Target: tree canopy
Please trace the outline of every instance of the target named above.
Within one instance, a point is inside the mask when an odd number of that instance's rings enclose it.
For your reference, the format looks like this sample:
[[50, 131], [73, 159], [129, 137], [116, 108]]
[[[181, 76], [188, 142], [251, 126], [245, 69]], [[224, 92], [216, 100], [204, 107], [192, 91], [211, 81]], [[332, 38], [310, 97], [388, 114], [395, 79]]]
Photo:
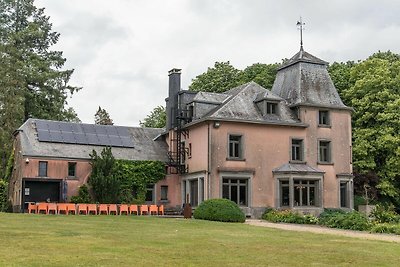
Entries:
[[73, 109], [68, 107], [67, 98], [81, 88], [69, 86], [69, 80], [74, 70], [63, 70], [62, 68], [66, 60], [62, 55], [62, 51], [53, 51], [49, 49], [59, 40], [59, 33], [52, 31], [52, 25], [49, 21], [49, 17], [44, 14], [44, 8], [35, 8], [33, 0], [20, 1], [16, 0], [0, 0], [0, 124], [0, 154], [1, 162], [0, 171], [4, 171], [4, 164], [10, 152], [12, 144], [12, 132], [27, 119], [31, 117], [45, 119], [75, 121], [79, 120]]
[[139, 123], [141, 127], [158, 128], [162, 128], [166, 126], [166, 112], [165, 107], [160, 105], [160, 106], [155, 107], [151, 112], [144, 120], [139, 122]]
[[99, 106], [99, 107], [96, 113], [95, 114], [95, 124], [102, 125], [113, 125], [113, 121], [110, 117], [109, 113], [104, 109]]

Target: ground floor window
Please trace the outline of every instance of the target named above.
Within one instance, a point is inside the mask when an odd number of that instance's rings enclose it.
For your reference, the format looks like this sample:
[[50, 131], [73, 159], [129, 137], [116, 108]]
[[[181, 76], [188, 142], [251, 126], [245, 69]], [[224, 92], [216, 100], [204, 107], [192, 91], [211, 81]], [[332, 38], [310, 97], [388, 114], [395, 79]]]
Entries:
[[351, 208], [351, 201], [352, 193], [351, 195], [352, 190], [352, 186], [351, 181], [347, 181], [342, 180], [340, 183], [339, 195], [340, 205], [341, 208]]
[[310, 179], [279, 179], [279, 207], [315, 207], [320, 206], [321, 201], [320, 200], [321, 196], [319, 190], [320, 184], [320, 180]]
[[154, 185], [150, 184], [152, 185], [147, 185], [146, 191], [146, 195], [145, 200], [147, 202], [153, 202], [154, 200]]
[[168, 200], [168, 186], [164, 185], [165, 186], [161, 186], [161, 195], [160, 199], [166, 201], [164, 200]]
[[204, 201], [204, 178], [200, 177], [199, 178], [195, 178], [191, 179], [183, 180], [182, 187], [183, 199], [183, 203], [190, 203], [192, 207], [196, 207], [197, 206], [203, 201]]
[[248, 179], [228, 178], [223, 178], [222, 183], [223, 181], [222, 190], [222, 197], [228, 199], [229, 199], [234, 202], [241, 206], [248, 206]]

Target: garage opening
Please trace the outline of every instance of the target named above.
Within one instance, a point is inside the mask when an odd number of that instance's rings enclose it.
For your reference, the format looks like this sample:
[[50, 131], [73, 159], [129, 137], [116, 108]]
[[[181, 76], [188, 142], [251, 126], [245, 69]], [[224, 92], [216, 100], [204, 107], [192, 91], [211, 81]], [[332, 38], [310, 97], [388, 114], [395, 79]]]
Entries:
[[30, 180], [26, 179], [23, 183], [23, 197], [24, 209], [27, 209], [28, 202], [61, 202], [61, 195], [62, 189], [61, 191], [62, 181], [60, 180]]

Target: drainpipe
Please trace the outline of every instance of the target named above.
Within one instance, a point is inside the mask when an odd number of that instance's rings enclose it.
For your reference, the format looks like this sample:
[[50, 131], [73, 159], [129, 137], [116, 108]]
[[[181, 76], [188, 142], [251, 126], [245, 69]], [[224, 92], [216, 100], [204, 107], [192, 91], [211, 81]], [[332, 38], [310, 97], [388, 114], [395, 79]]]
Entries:
[[208, 138], [207, 143], [208, 141], [207, 161], [207, 188], [208, 192], [207, 195], [207, 199], [210, 199], [211, 190], [210, 173], [211, 159], [210, 155], [211, 149], [211, 144], [210, 140], [211, 136], [210, 131], [211, 131], [210, 126], [210, 122], [208, 122]]

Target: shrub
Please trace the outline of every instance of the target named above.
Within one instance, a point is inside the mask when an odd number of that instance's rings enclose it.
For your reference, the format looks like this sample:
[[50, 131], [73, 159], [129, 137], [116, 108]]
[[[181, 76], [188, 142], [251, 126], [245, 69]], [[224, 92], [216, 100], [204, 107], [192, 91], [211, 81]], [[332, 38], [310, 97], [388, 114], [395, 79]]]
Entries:
[[289, 210], [282, 210], [280, 211], [272, 209], [267, 209], [264, 213], [262, 217], [262, 219], [272, 222], [296, 223], [297, 224], [317, 224], [318, 222], [318, 218], [312, 215], [303, 215], [293, 211]]
[[83, 185], [79, 187], [78, 194], [77, 196], [72, 196], [71, 198], [71, 202], [74, 203], [91, 203], [91, 199], [88, 187], [85, 185]]
[[232, 222], [245, 222], [245, 215], [240, 209], [235, 202], [225, 199], [211, 199], [203, 202], [196, 208], [193, 215], [195, 219], [200, 219], [213, 221]]
[[395, 234], [400, 235], [400, 224], [395, 224], [383, 223], [379, 223], [381, 224], [376, 224], [372, 227], [371, 232], [376, 233], [380, 233]]
[[320, 215], [322, 215], [319, 219], [319, 223], [328, 227], [335, 228], [355, 230], [363, 231], [371, 229], [371, 224], [367, 217], [363, 214], [356, 211], [350, 212], [329, 211]]
[[374, 219], [377, 223], [400, 223], [400, 215], [397, 214], [393, 205], [389, 205], [387, 206], [381, 204], [377, 204], [371, 214]]
[[9, 207], [8, 200], [8, 182], [7, 182], [4, 180], [0, 179], [0, 211], [8, 211]]

